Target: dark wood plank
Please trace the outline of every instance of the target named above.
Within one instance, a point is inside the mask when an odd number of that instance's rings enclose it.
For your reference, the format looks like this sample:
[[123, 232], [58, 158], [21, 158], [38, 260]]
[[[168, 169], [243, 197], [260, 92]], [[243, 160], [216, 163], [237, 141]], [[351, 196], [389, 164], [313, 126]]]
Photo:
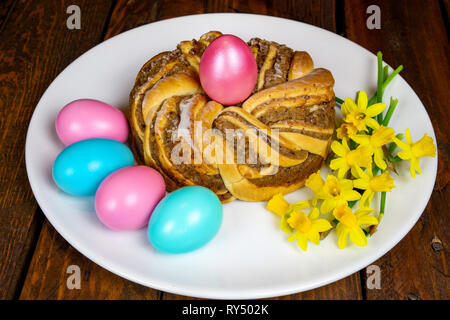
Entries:
[[447, 34], [447, 38], [450, 38], [449, 32], [450, 32], [449, 20], [450, 12], [450, 1], [448, 0], [440, 0], [439, 3], [441, 7], [441, 11], [444, 22], [446, 28]]
[[[86, 300], [135, 299], [153, 300], [159, 298], [159, 291], [144, 287], [122, 278], [108, 271], [97, 265], [82, 255], [67, 243], [47, 221], [43, 227], [24, 287], [19, 299], [81, 299]], [[67, 285], [68, 278], [74, 273], [70, 268], [68, 274], [68, 267], [73, 265], [78, 266], [80, 271], [80, 289], [69, 289]]]
[[[80, 54], [96, 44], [100, 40], [105, 21], [111, 4], [106, 1], [89, 6], [89, 10], [83, 11], [81, 30], [67, 30], [66, 25], [66, 9], [73, 1], [37, 1], [17, 1], [2, 28], [0, 47], [0, 118], [2, 131], [0, 142], [0, 262], [0, 298], [12, 298], [17, 295], [18, 285], [22, 281], [23, 273], [35, 233], [40, 227], [39, 219], [35, 214], [37, 207], [28, 183], [24, 160], [24, 148], [26, 131], [34, 108], [43, 92], [59, 72]], [[78, 4], [81, 8], [86, 7], [90, 1], [80, 0]]]
[[[154, 299], [159, 299], [160, 295], [159, 291], [139, 285], [118, 276], [102, 268], [83, 256], [66, 242], [47, 221], [45, 221], [30, 266], [21, 294], [19, 299], [143, 299], [147, 300]], [[140, 7], [141, 13], [149, 13], [149, 15], [129, 15], [124, 13], [134, 9], [133, 5], [142, 6], [142, 2], [118, 1], [113, 10], [107, 26], [105, 26], [106, 33], [103, 39], [105, 40], [114, 35], [138, 25], [147, 22], [143, 16], [151, 19], [156, 8], [152, 3], [148, 2], [146, 7]], [[82, 278], [80, 290], [68, 289], [66, 282], [70, 274], [65, 273], [70, 265], [79, 266]], [[124, 20], [127, 24], [121, 24]]]
[[[450, 173], [448, 172], [449, 144], [448, 102], [450, 99], [447, 81], [450, 77], [449, 58], [449, 46], [442, 13], [438, 1], [363, 1], [355, 2], [345, 2], [346, 23], [345, 27], [347, 37], [365, 47], [374, 53], [381, 49], [385, 61], [394, 67], [402, 63], [405, 68], [402, 75], [415, 91], [424, 104], [429, 114], [436, 133], [439, 156], [439, 166], [435, 188], [429, 204], [420, 220], [408, 235], [391, 251], [375, 263], [382, 268], [382, 290], [366, 290], [367, 299], [404, 299], [418, 297], [424, 299], [448, 299], [449, 295], [448, 265], [445, 246], [449, 243], [449, 210], [448, 203], [450, 199], [448, 185]], [[369, 30], [365, 27], [367, 18], [366, 7], [375, 3], [381, 7], [381, 30]], [[433, 250], [432, 242], [439, 238], [443, 246], [440, 250]], [[390, 214], [388, 202], [386, 214]]]
[[160, 20], [186, 15], [204, 13], [203, 1], [200, 0], [188, 1], [179, 0], [165, 1], [158, 0], [154, 1], [119, 0], [115, 6], [108, 28], [105, 38], [109, 38], [120, 33], [139, 26], [145, 24]]
[[12, 10], [17, 0], [2, 0], [4, 1], [0, 2], [0, 35], [3, 28], [3, 26], [6, 21], [9, 14]]

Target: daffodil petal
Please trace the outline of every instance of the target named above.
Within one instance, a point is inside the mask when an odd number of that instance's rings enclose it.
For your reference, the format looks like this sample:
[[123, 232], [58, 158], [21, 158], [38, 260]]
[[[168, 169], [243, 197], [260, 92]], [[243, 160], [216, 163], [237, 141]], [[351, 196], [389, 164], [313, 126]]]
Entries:
[[336, 235], [339, 236], [340, 236], [341, 232], [342, 232], [343, 228], [345, 228], [342, 223], [338, 223], [335, 230], [336, 230]]
[[412, 154], [410, 150], [402, 150], [404, 151], [400, 151], [397, 155], [403, 160], [408, 160], [412, 159]]
[[377, 103], [367, 108], [366, 115], [367, 116], [371, 118], [375, 117], [376, 116], [382, 112], [386, 108], [386, 104], [382, 103]]
[[339, 168], [338, 173], [338, 178], [341, 179], [343, 178], [350, 168], [347, 164], [343, 165]]
[[361, 168], [356, 166], [352, 166], [354, 167], [351, 167], [351, 173], [354, 178], [360, 178], [362, 173], [363, 172]]
[[410, 132], [409, 128], [406, 128], [405, 134], [405, 138], [409, 144], [413, 144], [413, 143]]
[[370, 201], [369, 200], [371, 192], [372, 194], [374, 193], [370, 190], [366, 190], [363, 194], [360, 200], [360, 207], [366, 207], [370, 205]]
[[344, 179], [340, 180], [340, 182], [341, 185], [343, 190], [349, 190], [353, 189], [353, 181], [349, 179]]
[[280, 193], [272, 197], [268, 202], [266, 208], [270, 211], [280, 216], [283, 216], [287, 211], [290, 205], [283, 197], [284, 196]]
[[324, 219], [315, 219], [317, 220], [313, 220], [312, 225], [316, 231], [317, 230], [318, 232], [322, 232], [330, 230], [332, 227], [332, 226], [328, 220]]
[[361, 90], [362, 91], [359, 91], [357, 99], [357, 105], [358, 109], [365, 111], [367, 109], [368, 101], [366, 92]]
[[395, 137], [394, 136], [393, 140], [398, 147], [404, 150], [407, 149], [409, 149], [409, 145], [405, 142], [402, 141]]
[[384, 158], [384, 154], [382, 148], [376, 148], [374, 154], [374, 161], [375, 163], [380, 169], [385, 170], [387, 166], [385, 161]]
[[410, 173], [412, 178], [415, 178], [416, 172], [414, 166], [413, 159], [411, 159], [410, 166]]
[[346, 97], [344, 102], [341, 106], [341, 110], [344, 116], [351, 112], [353, 110], [357, 109], [356, 103], [350, 97]]
[[367, 215], [365, 216], [361, 216], [363, 217], [358, 218], [358, 225], [369, 225], [367, 226], [373, 225], [377, 225], [378, 223], [378, 219], [373, 216]]
[[320, 236], [318, 231], [312, 230], [306, 235], [309, 240], [313, 243], [317, 245], [321, 244], [320, 243]]
[[333, 141], [332, 145], [331, 143], [331, 148], [335, 154], [341, 157], [344, 157], [347, 151], [343, 144], [342, 144], [337, 141]]
[[415, 158], [411, 160], [414, 166], [414, 167], [418, 174], [421, 174], [421, 170], [419, 162], [419, 159]]
[[364, 233], [361, 228], [357, 227], [350, 230], [349, 234], [350, 236], [350, 240], [356, 245], [362, 247], [362, 246], [366, 246], [367, 242], [367, 239]]
[[338, 242], [338, 246], [340, 249], [344, 249], [346, 247], [347, 243], [347, 242], [349, 231], [347, 228], [342, 227], [341, 231], [339, 235]]
[[308, 240], [305, 234], [301, 233], [300, 232], [297, 239], [297, 243], [301, 250], [306, 251], [307, 251]]
[[343, 199], [346, 201], [355, 201], [360, 199], [361, 198], [361, 194], [354, 190], [346, 190], [348, 191], [343, 191], [341, 194]]
[[294, 231], [292, 227], [290, 227], [285, 216], [281, 219], [280, 223], [280, 227], [282, 231], [288, 234], [292, 234], [293, 230]]
[[355, 211], [355, 214], [357, 217], [358, 218], [365, 216], [366, 216], [372, 212], [374, 211], [374, 209], [366, 207], [365, 208], [361, 208]]
[[324, 200], [321, 206], [320, 212], [321, 211], [323, 213], [327, 213], [334, 209], [336, 207], [336, 203], [335, 200], [331, 199], [328, 199]]
[[364, 121], [366, 121], [366, 125], [375, 130], [379, 128], [380, 126], [376, 120], [372, 118], [368, 118]]
[[357, 134], [359, 135], [351, 135], [350, 138], [355, 142], [361, 145], [365, 145], [369, 144], [370, 140], [370, 136], [362, 134]]
[[345, 159], [341, 158], [337, 158], [339, 159], [335, 159], [331, 160], [330, 164], [330, 168], [333, 170], [336, 170], [340, 168], [341, 167], [346, 165], [346, 163]]
[[358, 189], [367, 190], [369, 187], [369, 179], [359, 178], [360, 179], [355, 179], [353, 182], [354, 187]]
[[317, 217], [318, 217], [320, 213], [318, 208], [315, 208], [311, 209], [311, 210], [308, 216], [311, 220], [317, 219]]
[[293, 204], [292, 205], [293, 210], [302, 210], [310, 207], [309, 201], [303, 200], [305, 201], [300, 201]]

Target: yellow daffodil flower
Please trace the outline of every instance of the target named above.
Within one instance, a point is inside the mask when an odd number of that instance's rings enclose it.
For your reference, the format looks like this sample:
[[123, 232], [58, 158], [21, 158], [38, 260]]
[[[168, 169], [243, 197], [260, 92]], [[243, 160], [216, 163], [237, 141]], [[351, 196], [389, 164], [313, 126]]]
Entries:
[[392, 142], [395, 136], [395, 132], [393, 128], [382, 126], [378, 126], [378, 128], [370, 135], [363, 134], [351, 135], [351, 139], [357, 143], [362, 146], [366, 146], [370, 147], [374, 155], [374, 162], [380, 169], [385, 170], [387, 165], [384, 159], [384, 153], [382, 147], [386, 144]]
[[356, 210], [354, 214], [351, 209], [346, 205], [341, 205], [333, 210], [333, 214], [339, 222], [336, 227], [336, 233], [338, 237], [338, 248], [343, 249], [346, 247], [348, 238], [350, 235], [350, 240], [356, 245], [361, 247], [367, 245], [367, 239], [362, 229], [362, 226], [378, 225], [378, 221], [375, 217], [368, 214], [374, 210], [370, 208], [363, 208]]
[[393, 139], [397, 146], [403, 150], [398, 153], [399, 157], [404, 160], [410, 160], [410, 169], [411, 177], [414, 178], [417, 170], [417, 173], [421, 174], [420, 164], [418, 159], [427, 156], [431, 157], [435, 157], [436, 153], [436, 147], [434, 143], [432, 138], [426, 134], [417, 142], [413, 143], [410, 133], [409, 129], [407, 127], [406, 131], [405, 138], [407, 142], [404, 142], [395, 137]]
[[321, 206], [321, 213], [327, 213], [331, 211], [335, 208], [341, 205], [347, 205], [348, 201], [352, 201], [359, 200], [361, 196], [357, 191], [353, 190], [353, 184], [352, 180], [346, 179], [339, 179], [333, 175], [328, 175], [324, 185], [322, 189], [317, 196], [320, 199], [324, 200]]
[[296, 240], [301, 250], [305, 251], [307, 250], [308, 240], [317, 245], [320, 244], [320, 232], [324, 232], [329, 230], [333, 227], [328, 220], [324, 219], [318, 219], [319, 215], [319, 209], [315, 208], [314, 207], [308, 215], [301, 211], [294, 211], [287, 220], [290, 227], [296, 230], [296, 233], [292, 235], [287, 239], [290, 241]]
[[266, 208], [270, 211], [276, 214], [281, 217], [280, 228], [286, 233], [290, 234], [294, 231], [289, 225], [287, 221], [293, 212], [296, 212], [310, 207], [309, 202], [307, 201], [302, 201], [292, 204], [286, 201], [281, 193], [274, 195], [269, 201]]
[[344, 138], [349, 139], [350, 136], [356, 134], [358, 131], [356, 127], [352, 124], [343, 122], [340, 127], [336, 129], [337, 137], [338, 139], [342, 139]]
[[367, 168], [371, 168], [372, 160], [372, 156], [373, 152], [371, 148], [367, 146], [360, 146], [354, 150], [350, 150], [346, 139], [344, 138], [341, 143], [335, 141], [331, 144], [331, 148], [333, 152], [340, 158], [334, 159], [330, 162], [330, 168], [333, 170], [338, 170], [338, 177], [343, 178], [350, 169], [352, 174], [355, 177], [359, 177], [359, 172], [362, 171], [361, 167]]
[[368, 171], [361, 174], [360, 178], [353, 181], [354, 187], [360, 189], [365, 190], [360, 200], [360, 207], [369, 207], [375, 193], [376, 192], [389, 192], [395, 187], [394, 183], [394, 179], [392, 179], [387, 171], [386, 171], [380, 175], [373, 177], [372, 171], [368, 169]]
[[268, 202], [266, 208], [270, 211], [280, 216], [281, 217], [286, 213], [290, 207], [290, 203], [286, 201], [281, 193], [274, 195]]
[[368, 102], [367, 95], [364, 91], [360, 91], [357, 100], [356, 104], [353, 99], [347, 97], [344, 102], [341, 106], [341, 110], [344, 116], [344, 120], [346, 123], [350, 123], [360, 131], [367, 131], [367, 126], [376, 129], [378, 122], [373, 118], [382, 112], [387, 106], [383, 103], [377, 103], [372, 105], [368, 107]]
[[312, 201], [312, 206], [316, 206], [318, 200], [318, 196], [317, 196], [322, 190], [325, 183], [320, 174], [320, 170], [319, 170], [315, 173], [311, 174], [305, 182], [305, 186], [311, 189], [313, 192], [315, 196]]

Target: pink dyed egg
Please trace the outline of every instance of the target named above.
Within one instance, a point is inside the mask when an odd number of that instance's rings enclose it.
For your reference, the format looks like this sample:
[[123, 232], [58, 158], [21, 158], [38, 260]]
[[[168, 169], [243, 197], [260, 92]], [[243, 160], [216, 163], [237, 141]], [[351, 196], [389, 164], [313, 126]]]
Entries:
[[128, 139], [129, 128], [127, 120], [123, 113], [119, 110], [106, 103], [97, 100], [87, 99], [79, 99], [71, 102], [64, 107], [58, 114], [55, 125], [58, 136], [65, 145], [69, 145], [75, 142], [92, 138], [106, 138], [116, 140], [120, 142], [124, 142]]
[[146, 226], [152, 213], [154, 208], [165, 195], [165, 183], [163, 178], [160, 173], [150, 167], [142, 166], [129, 166], [116, 171], [103, 180], [98, 189], [95, 196], [95, 210], [97, 215], [101, 222], [109, 228], [115, 230], [135, 230]]
[[235, 105], [245, 100], [251, 93], [255, 86], [257, 78], [257, 65], [250, 48], [242, 39], [232, 35], [223, 35], [214, 40], [206, 49], [201, 59], [199, 70], [201, 85], [210, 98], [224, 105]]

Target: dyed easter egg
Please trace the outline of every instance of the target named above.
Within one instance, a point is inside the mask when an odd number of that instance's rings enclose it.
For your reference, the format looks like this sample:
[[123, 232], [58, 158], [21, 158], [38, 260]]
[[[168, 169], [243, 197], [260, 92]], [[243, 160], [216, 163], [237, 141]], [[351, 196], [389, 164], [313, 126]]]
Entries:
[[119, 110], [106, 103], [97, 100], [87, 99], [82, 99], [69, 102], [58, 114], [55, 123], [56, 131], [59, 138], [66, 146], [78, 141], [94, 138], [104, 138], [116, 140], [120, 142], [124, 142], [128, 139], [129, 128], [127, 120], [123, 113]]
[[53, 178], [57, 186], [66, 193], [77, 196], [83, 196], [94, 195], [99, 185], [108, 175], [117, 170], [124, 167], [133, 165], [134, 161], [133, 154], [127, 146], [115, 140], [107, 139], [87, 139], [72, 144], [65, 148], [58, 156], [54, 162], [52, 172]]
[[104, 179], [97, 191], [95, 197], [95, 210], [98, 217], [103, 224], [112, 229], [117, 230], [135, 230], [146, 226], [154, 208], [165, 195], [165, 183], [163, 178], [159, 172], [147, 166], [130, 166], [117, 170]]
[[255, 86], [257, 78], [257, 66], [256, 61], [248, 45], [241, 39], [232, 35], [222, 35], [214, 40], [206, 49], [201, 58], [199, 69], [199, 74], [202, 87], [210, 98], [224, 105], [233, 105], [238, 104], [246, 99], [251, 93]]
[[159, 250], [168, 253], [183, 253], [198, 249], [210, 241], [219, 230], [222, 220], [222, 206], [216, 194], [207, 188], [199, 186], [188, 186], [177, 190], [167, 195], [155, 208], [149, 222], [148, 229], [148, 237], [153, 246]]

